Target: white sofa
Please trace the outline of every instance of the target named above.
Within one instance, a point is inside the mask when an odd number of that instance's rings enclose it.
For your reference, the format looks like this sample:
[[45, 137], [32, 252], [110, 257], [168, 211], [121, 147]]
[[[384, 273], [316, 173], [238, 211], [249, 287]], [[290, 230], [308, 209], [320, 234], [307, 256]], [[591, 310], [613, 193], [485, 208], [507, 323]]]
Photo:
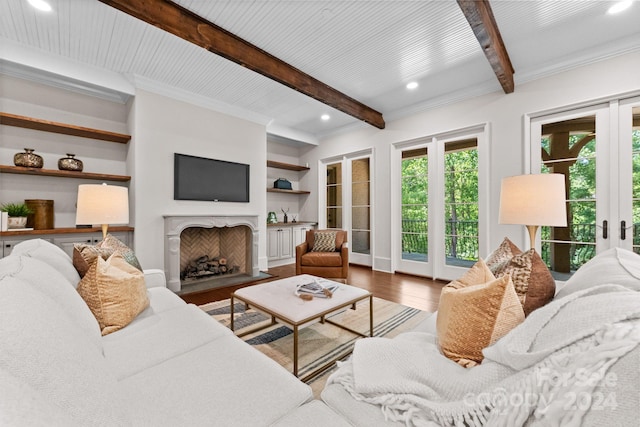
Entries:
[[[592, 334], [581, 326], [591, 323], [605, 327], [613, 322], [633, 328], [627, 335], [619, 333], [609, 343], [600, 335], [595, 341], [602, 340], [605, 351], [612, 354], [624, 346], [628, 346], [617, 359], [604, 370], [590, 373], [591, 377], [586, 376], [586, 370], [557, 369], [553, 364], [541, 364], [553, 374], [561, 372], [544, 386], [558, 389], [534, 389], [529, 396], [525, 394], [512, 399], [506, 394], [507, 407], [502, 408], [504, 415], [497, 411], [496, 417], [477, 420], [461, 419], [446, 425], [502, 425], [506, 426], [527, 425], [562, 425], [634, 427], [639, 425], [640, 413], [640, 256], [619, 248], [613, 248], [602, 253], [583, 266], [566, 282], [558, 286], [554, 300], [546, 306], [535, 311], [519, 326], [493, 345], [497, 346], [504, 340], [510, 340], [508, 346], [516, 346], [522, 340], [521, 336], [537, 322], [543, 324], [532, 342], [531, 349], [538, 351], [540, 346], [560, 338], [578, 347], [602, 332]], [[408, 425], [434, 426], [446, 424], [432, 422], [429, 416], [404, 422], [390, 420], [383, 412], [380, 402], [399, 402], [396, 407], [410, 411], [426, 403], [415, 396], [407, 398], [398, 390], [390, 400], [378, 394], [359, 395], [356, 399], [347, 389], [356, 387], [349, 381], [344, 384], [332, 379], [341, 377], [343, 370], [357, 378], [348, 370], [350, 361], [330, 377], [321, 396], [325, 403], [354, 426], [391, 426], [400, 427]], [[491, 368], [480, 366], [466, 370], [436, 351], [433, 361], [440, 362], [442, 370], [432, 369], [432, 376], [442, 376], [440, 383], [445, 389], [457, 387], [464, 391], [471, 390], [472, 384], [478, 377], [476, 369]], [[549, 391], [558, 404], [556, 413], [540, 411], [520, 418], [510, 417], [515, 406], [520, 405], [519, 397], [532, 398]], [[391, 342], [409, 337], [416, 331], [423, 334], [420, 342], [437, 347], [436, 312], [411, 332], [397, 336]], [[592, 298], [591, 311], [579, 310], [570, 312], [570, 306], [585, 298]], [[594, 350], [579, 350], [583, 355], [583, 360], [596, 359]], [[615, 285], [609, 292], [616, 295], [617, 306], [607, 304], [610, 284]], [[549, 357], [569, 363], [570, 357], [563, 359], [553, 352]], [[386, 377], [378, 374], [386, 366], [376, 365], [374, 376]], [[606, 364], [606, 357], [599, 353], [599, 368]], [[562, 389], [563, 384], [572, 382], [579, 387]], [[571, 421], [557, 422], [558, 414], [568, 417]], [[458, 406], [451, 402], [449, 409], [464, 407], [464, 401]], [[433, 401], [424, 406], [438, 407], [439, 402]], [[558, 307], [556, 315], [545, 316], [545, 312], [552, 313]], [[596, 289], [601, 289], [597, 295], [588, 295]], [[408, 380], [418, 381], [418, 374]], [[392, 363], [401, 364], [399, 357]], [[546, 374], [539, 374], [541, 382]], [[509, 389], [500, 389], [504, 393], [509, 393]], [[386, 408], [387, 416], [393, 412]], [[585, 296], [574, 298], [579, 293]], [[430, 362], [424, 359], [423, 366]], [[504, 383], [498, 383], [499, 390]]]
[[144, 272], [151, 305], [123, 329], [102, 337], [97, 321], [75, 289], [80, 279], [69, 257], [59, 248], [43, 240], [35, 239], [18, 244], [10, 256], [0, 260], [0, 426], [90, 426], [94, 425], [125, 426], [202, 426], [333, 426], [348, 425], [323, 403], [313, 399], [310, 388], [269, 358], [245, 343], [197, 307], [186, 303], [166, 288], [164, 274], [158, 270]]

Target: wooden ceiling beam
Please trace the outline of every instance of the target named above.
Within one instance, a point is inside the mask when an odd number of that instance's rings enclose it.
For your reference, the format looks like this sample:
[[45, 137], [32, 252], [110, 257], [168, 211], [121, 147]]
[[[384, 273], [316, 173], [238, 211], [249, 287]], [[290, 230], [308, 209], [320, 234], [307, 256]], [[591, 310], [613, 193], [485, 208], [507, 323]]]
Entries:
[[188, 10], [168, 0], [100, 0], [101, 2], [190, 42], [315, 99], [347, 114], [381, 129], [385, 129], [385, 123], [381, 113], [329, 86], [235, 35]]
[[488, 0], [457, 0], [458, 4], [470, 25], [484, 52], [505, 93], [512, 93], [514, 90], [514, 80], [513, 78], [514, 70], [505, 46]]

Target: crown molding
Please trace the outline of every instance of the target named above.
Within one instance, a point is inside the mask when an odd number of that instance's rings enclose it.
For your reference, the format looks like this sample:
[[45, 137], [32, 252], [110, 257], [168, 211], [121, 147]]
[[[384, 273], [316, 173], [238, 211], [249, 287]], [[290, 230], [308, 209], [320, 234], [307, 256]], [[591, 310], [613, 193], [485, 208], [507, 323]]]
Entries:
[[266, 127], [272, 120], [273, 118], [257, 113], [201, 95], [180, 89], [136, 74], [137, 75], [128, 75], [128, 79], [136, 89], [140, 89], [164, 96], [211, 110], [234, 117], [256, 123]]
[[5, 38], [0, 38], [0, 73], [11, 76], [103, 99], [114, 102], [125, 103], [134, 95], [134, 89], [123, 76], [115, 72], [74, 61], [52, 53], [21, 44]]

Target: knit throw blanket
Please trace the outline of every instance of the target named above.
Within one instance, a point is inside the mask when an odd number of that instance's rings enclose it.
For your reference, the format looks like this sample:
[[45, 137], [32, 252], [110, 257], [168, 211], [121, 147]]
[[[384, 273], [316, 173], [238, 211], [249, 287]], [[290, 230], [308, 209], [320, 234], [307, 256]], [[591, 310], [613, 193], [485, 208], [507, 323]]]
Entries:
[[338, 383], [356, 399], [379, 406], [387, 419], [417, 426], [448, 425], [455, 426], [518, 426], [526, 423], [546, 425], [578, 426], [594, 402], [589, 400], [594, 389], [606, 381], [609, 368], [619, 359], [636, 348], [640, 342], [640, 293], [615, 285], [602, 285], [569, 295], [535, 311], [520, 325], [484, 351], [485, 360], [478, 366], [467, 369], [444, 357], [437, 347], [436, 337], [427, 333], [405, 333], [393, 339], [371, 338], [357, 341], [352, 357], [329, 378], [327, 384]]

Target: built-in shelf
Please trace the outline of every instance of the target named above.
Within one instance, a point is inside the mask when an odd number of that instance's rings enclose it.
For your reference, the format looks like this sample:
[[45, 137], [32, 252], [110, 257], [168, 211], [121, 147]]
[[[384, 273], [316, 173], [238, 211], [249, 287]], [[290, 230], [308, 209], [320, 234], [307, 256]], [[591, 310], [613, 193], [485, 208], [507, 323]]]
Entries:
[[296, 194], [299, 195], [310, 194], [310, 191], [294, 190], [290, 190], [274, 188], [267, 188], [267, 192], [278, 193]]
[[269, 160], [267, 160], [267, 167], [270, 167], [280, 169], [296, 171], [306, 171], [310, 169], [309, 167], [292, 164], [285, 163]]
[[46, 176], [69, 178], [75, 178], [95, 180], [108, 181], [127, 182], [131, 180], [130, 176], [82, 172], [58, 170], [14, 166], [0, 165], [0, 173], [19, 174]]
[[[72, 234], [85, 233], [102, 232], [101, 227], [81, 228], [61, 228], [47, 229], [31, 230], [13, 231], [11, 230], [0, 232], [1, 237], [9, 236], [42, 235], [65, 234]], [[134, 227], [126, 226], [110, 226], [108, 229], [109, 232], [127, 232], [134, 231]]]
[[0, 124], [30, 129], [81, 137], [106, 141], [125, 144], [131, 139], [130, 135], [72, 125], [23, 116], [0, 112]]

